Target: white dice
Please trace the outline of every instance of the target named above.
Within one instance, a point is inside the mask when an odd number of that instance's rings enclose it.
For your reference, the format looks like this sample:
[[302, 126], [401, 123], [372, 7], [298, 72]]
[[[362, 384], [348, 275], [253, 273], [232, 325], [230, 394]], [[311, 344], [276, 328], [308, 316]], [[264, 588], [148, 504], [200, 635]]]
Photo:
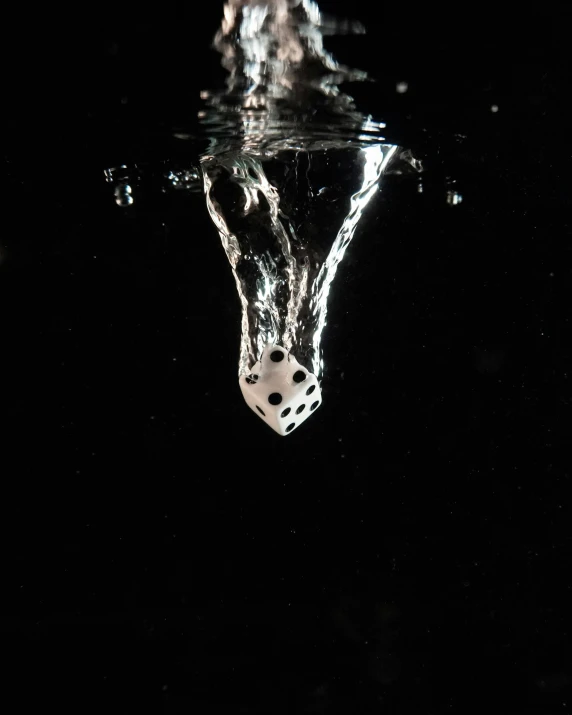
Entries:
[[265, 347], [260, 361], [254, 365], [250, 374], [240, 376], [239, 382], [242, 393], [248, 406], [273, 429], [282, 436], [289, 434], [310, 416], [321, 404], [321, 391], [316, 376], [300, 365], [295, 358], [282, 347], [270, 344]]

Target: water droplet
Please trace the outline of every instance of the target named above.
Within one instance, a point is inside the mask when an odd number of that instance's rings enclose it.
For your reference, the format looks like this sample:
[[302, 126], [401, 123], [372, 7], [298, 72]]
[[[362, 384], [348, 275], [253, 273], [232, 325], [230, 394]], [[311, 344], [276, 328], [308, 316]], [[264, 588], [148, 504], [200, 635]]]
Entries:
[[165, 173], [165, 177], [171, 186], [175, 189], [179, 190], [202, 191], [202, 177], [199, 169], [195, 167], [182, 169], [172, 169]]
[[458, 192], [454, 190], [448, 190], [446, 194], [446, 198], [447, 204], [454, 206], [460, 204], [463, 200], [463, 196]]
[[133, 196], [131, 194], [132, 192], [131, 185], [122, 183], [114, 188], [115, 201], [120, 207], [125, 207], [133, 204], [134, 202]]

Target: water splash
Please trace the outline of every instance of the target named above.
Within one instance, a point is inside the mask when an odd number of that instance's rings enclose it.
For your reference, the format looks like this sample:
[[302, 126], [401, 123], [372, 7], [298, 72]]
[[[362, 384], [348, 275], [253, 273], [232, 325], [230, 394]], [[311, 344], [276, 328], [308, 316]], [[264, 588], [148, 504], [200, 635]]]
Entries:
[[[240, 152], [204, 157], [202, 164], [208, 210], [217, 229], [233, 270], [242, 306], [242, 336], [238, 374], [246, 374], [259, 359], [266, 343], [281, 344], [316, 375], [321, 376], [323, 368], [321, 344], [327, 313], [327, 301], [337, 269], [353, 237], [363, 212], [377, 191], [380, 178], [398, 151], [397, 146], [379, 145], [356, 149], [350, 147], [304, 152], [297, 150], [279, 152], [273, 157], [264, 159]], [[340, 174], [337, 181], [331, 181], [332, 167]]]
[[369, 80], [365, 72], [342, 66], [323, 48], [324, 33], [364, 32], [360, 24], [323, 18], [316, 3], [309, 0], [278, 0], [274, 2], [231, 0], [225, 4], [223, 23], [213, 40], [229, 73], [226, 90], [202, 92], [206, 107], [199, 116], [210, 137], [209, 150], [201, 157], [206, 203], [232, 268], [242, 306], [242, 334], [238, 375], [248, 374], [268, 344], [280, 344], [318, 377], [323, 374], [322, 340], [327, 316], [327, 302], [336, 273], [367, 206], [378, 192], [382, 175], [391, 169], [397, 173], [420, 171], [420, 165], [409, 153], [385, 141], [382, 131], [386, 125], [358, 112], [351, 97], [340, 90], [341, 82]]
[[307, 93], [317, 91], [331, 97], [337, 96], [351, 102], [349, 97], [340, 94], [340, 82], [367, 80], [367, 73], [340, 65], [323, 47], [324, 34], [364, 33], [366, 29], [359, 23], [325, 18], [313, 0], [228, 0], [224, 7], [223, 21], [214, 39], [214, 46], [223, 56], [222, 64], [229, 72], [226, 96], [242, 96], [245, 105], [257, 107], [268, 106], [269, 100], [286, 99], [290, 104], [296, 96], [299, 100]]

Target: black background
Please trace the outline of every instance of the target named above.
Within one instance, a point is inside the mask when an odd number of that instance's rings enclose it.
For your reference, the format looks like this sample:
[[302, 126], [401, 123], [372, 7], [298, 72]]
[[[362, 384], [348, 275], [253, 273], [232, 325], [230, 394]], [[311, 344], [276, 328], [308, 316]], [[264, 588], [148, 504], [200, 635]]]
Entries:
[[[102, 697], [107, 707], [177, 712], [370, 713], [443, 712], [563, 713], [572, 710], [570, 466], [570, 146], [568, 130], [570, 12], [554, 2], [532, 12], [477, 4], [428, 6], [322, 3], [323, 10], [363, 21], [369, 35], [326, 40], [339, 59], [379, 77], [377, 85], [351, 88], [359, 106], [388, 121], [388, 130], [420, 151], [428, 169], [424, 196], [389, 190], [354, 242], [337, 277], [327, 327], [324, 405], [302, 428], [282, 440], [246, 410], [235, 380], [240, 314], [232, 275], [200, 194], [138, 192], [128, 210], [117, 207], [102, 170], [123, 163], [190, 158], [165, 137], [171, 127], [192, 124], [203, 88], [220, 87], [225, 75], [209, 45], [222, 15], [222, 3], [200, 4], [25, 9], [5, 22], [5, 203], [0, 259], [3, 494], [2, 643], [11, 666], [2, 673], [7, 693], [75, 710]], [[455, 176], [464, 203], [452, 208], [444, 200], [446, 176]], [[394, 92], [398, 81], [410, 83], [406, 95]]]

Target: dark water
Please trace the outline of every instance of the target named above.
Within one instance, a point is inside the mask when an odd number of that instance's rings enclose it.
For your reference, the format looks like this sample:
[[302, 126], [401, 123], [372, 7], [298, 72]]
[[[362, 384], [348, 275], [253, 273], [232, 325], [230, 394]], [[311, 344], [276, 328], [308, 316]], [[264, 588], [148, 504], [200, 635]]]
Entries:
[[[200, 194], [174, 188], [170, 171], [188, 182], [197, 154], [195, 141], [172, 136], [191, 134], [201, 89], [221, 86], [225, 76], [208, 44], [220, 21], [221, 7], [206, 8], [199, 24], [190, 7], [130, 8], [72, 15], [74, 32], [63, 31], [63, 17], [36, 18], [18, 44], [20, 55], [34, 58], [35, 73], [28, 84], [8, 76], [5, 210], [0, 269], [4, 547], [1, 631], [10, 663], [3, 683], [22, 703], [36, 697], [74, 712], [96, 699], [130, 710], [148, 704], [157, 711], [318, 713], [567, 712], [572, 708], [570, 465], [570, 205], [566, 103], [570, 87], [566, 11], [551, 5], [529, 17], [474, 4], [468, 21], [446, 7], [419, 14], [387, 7], [381, 20], [365, 3], [322, 3], [323, 10], [362, 20], [368, 35], [325, 39], [340, 60], [380, 78], [376, 84], [351, 86], [357, 106], [386, 122], [388, 134], [424, 160], [422, 183], [392, 176], [337, 272], [324, 337], [323, 408], [285, 440], [272, 433], [245, 406], [236, 383], [241, 311], [230, 267]], [[119, 207], [103, 170], [125, 164], [133, 173], [131, 206]]]

